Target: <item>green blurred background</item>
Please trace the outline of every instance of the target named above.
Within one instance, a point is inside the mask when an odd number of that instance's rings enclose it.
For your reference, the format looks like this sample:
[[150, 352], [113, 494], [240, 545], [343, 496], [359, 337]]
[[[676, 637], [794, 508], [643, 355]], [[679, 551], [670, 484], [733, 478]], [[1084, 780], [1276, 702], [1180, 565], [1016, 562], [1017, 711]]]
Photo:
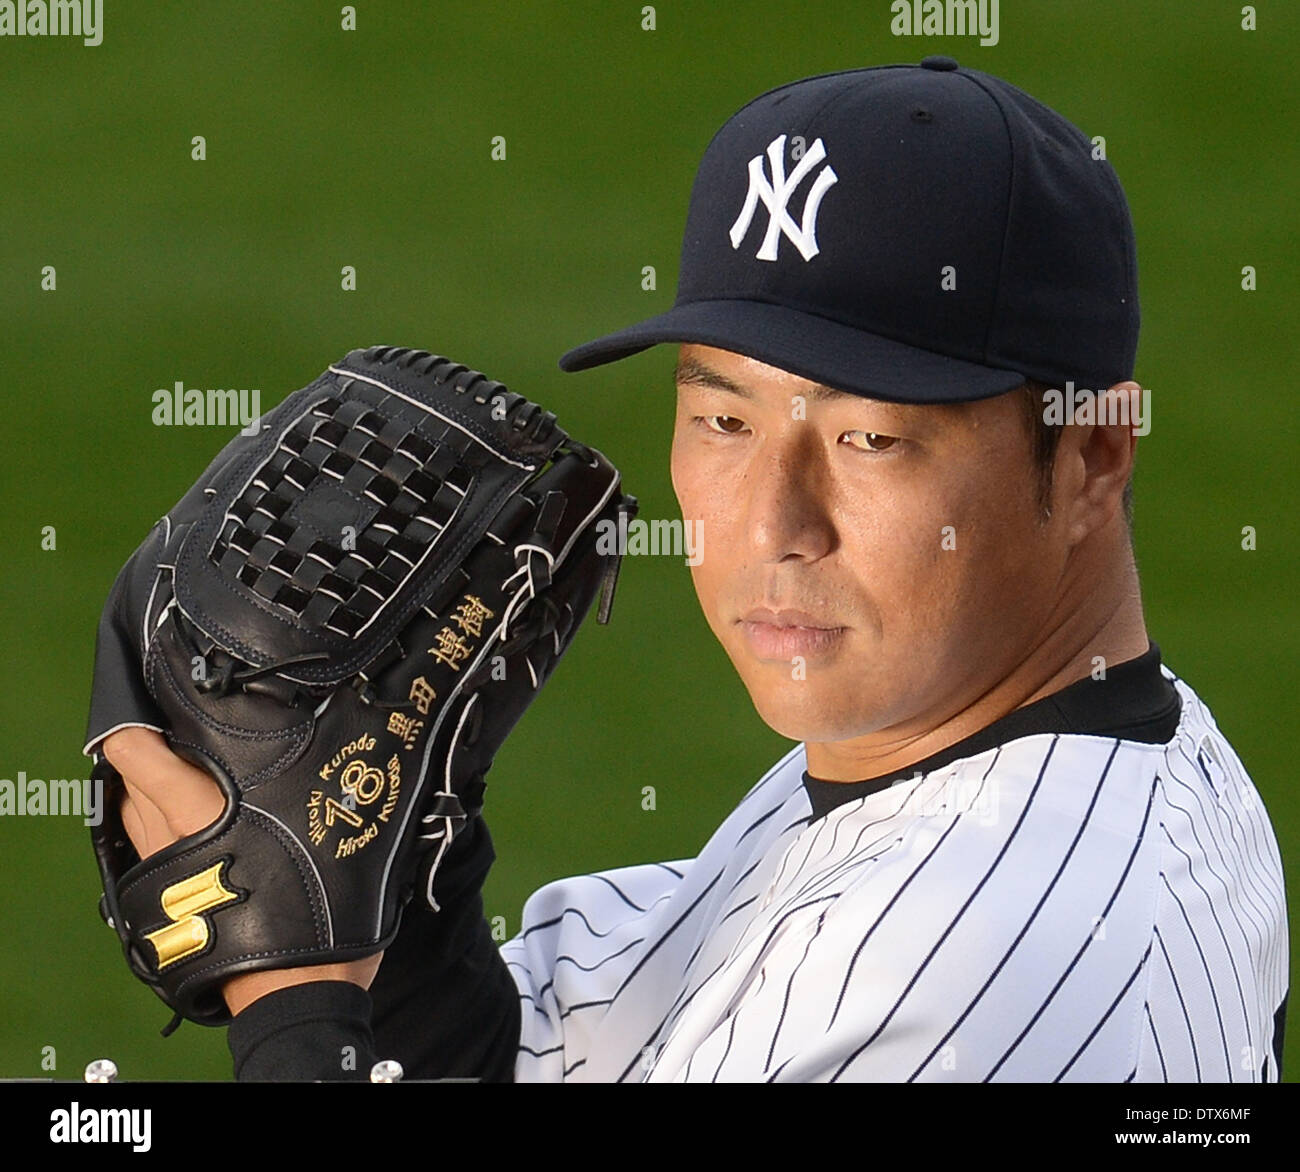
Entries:
[[[1005, 0], [995, 48], [965, 38], [893, 38], [888, 3], [660, 3], [650, 32], [636, 3], [359, 3], [356, 32], [341, 31], [339, 3], [108, 3], [102, 46], [58, 39], [0, 39], [0, 319], [4, 333], [3, 598], [0, 776], [79, 777], [95, 623], [114, 571], [233, 431], [152, 426], [150, 393], [161, 386], [260, 387], [265, 410], [351, 348], [382, 342], [440, 349], [540, 400], [619, 464], [646, 517], [678, 516], [667, 472], [673, 351], [667, 346], [586, 375], [560, 375], [554, 362], [563, 349], [671, 304], [687, 195], [699, 156], [716, 127], [753, 95], [798, 76], [945, 53], [1017, 83], [1106, 143], [1136, 216], [1144, 323], [1138, 377], [1153, 388], [1154, 430], [1142, 443], [1136, 482], [1137, 538], [1149, 627], [1171, 666], [1200, 691], [1249, 768], [1271, 811], [1296, 899], [1300, 804], [1294, 791], [1296, 467], [1297, 155], [1296, 4], [1264, 0], [1256, 33], [1241, 31], [1238, 3]], [[546, 880], [602, 867], [689, 856], [788, 743], [762, 725], [702, 620], [682, 561], [663, 557], [627, 561], [612, 627], [589, 627], [497, 759], [487, 810], [500, 857], [486, 888], [486, 907], [516, 933], [523, 899]], [[229, 1079], [224, 1032], [189, 1025], [162, 1041], [167, 1011], [130, 976], [95, 909], [99, 881], [83, 825], [72, 817], [0, 820], [0, 1077], [40, 1077], [42, 1046], [55, 1046], [58, 1078], [78, 1078], [86, 1061], [108, 1054], [131, 1079]], [[1300, 1025], [1289, 1036], [1287, 1071], [1300, 1079]], [[1258, 267], [1258, 292], [1240, 289], [1245, 264]], [[357, 291], [340, 289], [340, 269], [357, 266]], [[1258, 550], [1242, 552], [1242, 526], [1257, 527]], [[57, 292], [40, 290], [44, 265], [57, 267]], [[207, 161], [191, 161], [192, 136], [206, 136]], [[57, 527], [57, 550], [40, 549], [43, 525]], [[642, 266], [656, 266], [657, 290], [641, 289]], [[506, 137], [506, 161], [489, 156], [494, 135]], [[644, 785], [657, 787], [656, 810], [641, 809]]]

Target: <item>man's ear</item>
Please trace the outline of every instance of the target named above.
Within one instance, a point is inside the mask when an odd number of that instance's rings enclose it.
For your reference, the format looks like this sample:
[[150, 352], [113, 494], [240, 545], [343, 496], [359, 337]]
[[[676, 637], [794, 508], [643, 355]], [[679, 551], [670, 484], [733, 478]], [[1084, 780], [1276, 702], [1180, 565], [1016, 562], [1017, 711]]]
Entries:
[[1074, 546], [1110, 522], [1122, 510], [1122, 498], [1134, 467], [1138, 434], [1144, 434], [1150, 423], [1145, 414], [1146, 397], [1139, 384], [1128, 379], [1100, 392], [1077, 398], [1074, 419], [1064, 427], [1057, 454], [1053, 513], [1059, 509], [1066, 519], [1070, 544]]

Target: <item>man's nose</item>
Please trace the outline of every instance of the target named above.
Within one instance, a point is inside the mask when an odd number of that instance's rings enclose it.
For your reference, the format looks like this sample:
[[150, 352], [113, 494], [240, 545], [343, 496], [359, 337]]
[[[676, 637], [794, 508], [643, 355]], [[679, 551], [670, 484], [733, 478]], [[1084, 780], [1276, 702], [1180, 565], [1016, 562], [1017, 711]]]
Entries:
[[837, 539], [829, 504], [831, 476], [811, 428], [797, 422], [789, 434], [769, 437], [748, 468], [747, 522], [751, 545], [764, 562], [779, 562], [793, 557], [813, 561], [832, 551]]

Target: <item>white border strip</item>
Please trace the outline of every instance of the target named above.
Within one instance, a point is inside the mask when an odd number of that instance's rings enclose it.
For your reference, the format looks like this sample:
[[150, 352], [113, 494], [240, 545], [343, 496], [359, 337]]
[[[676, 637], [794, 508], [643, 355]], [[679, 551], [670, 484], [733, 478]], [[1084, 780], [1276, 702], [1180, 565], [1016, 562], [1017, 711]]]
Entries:
[[101, 753], [99, 748], [108, 737], [121, 730], [128, 728], [144, 728], [163, 735], [166, 730], [158, 726], [138, 721], [125, 721], [112, 727], [85, 744], [82, 751], [83, 755], [92, 758], [97, 763]]

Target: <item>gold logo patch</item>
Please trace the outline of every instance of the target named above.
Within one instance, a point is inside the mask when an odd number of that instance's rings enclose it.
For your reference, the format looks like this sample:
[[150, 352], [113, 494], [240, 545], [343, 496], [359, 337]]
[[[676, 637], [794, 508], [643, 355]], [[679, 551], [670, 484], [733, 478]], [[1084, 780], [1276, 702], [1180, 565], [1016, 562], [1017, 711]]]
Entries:
[[204, 914], [239, 898], [237, 894], [228, 890], [221, 881], [222, 861], [193, 876], [179, 881], [165, 888], [160, 899], [162, 909], [171, 922], [163, 927], [145, 935], [157, 954], [159, 971], [203, 950], [210, 940], [210, 929]]

